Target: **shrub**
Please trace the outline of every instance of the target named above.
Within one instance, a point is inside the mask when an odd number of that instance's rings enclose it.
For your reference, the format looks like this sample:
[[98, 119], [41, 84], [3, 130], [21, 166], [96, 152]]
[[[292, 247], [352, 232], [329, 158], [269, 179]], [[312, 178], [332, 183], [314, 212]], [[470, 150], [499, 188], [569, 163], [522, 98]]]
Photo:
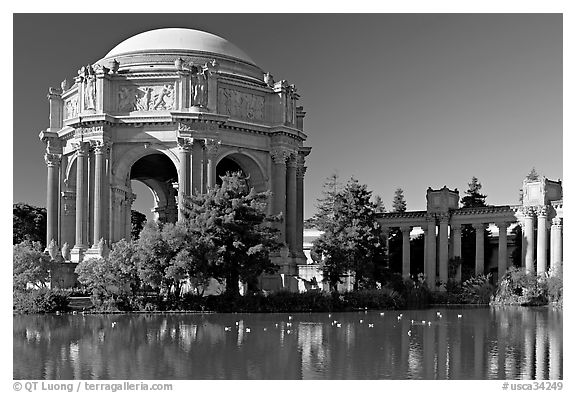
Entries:
[[407, 308], [417, 308], [426, 306], [430, 304], [431, 299], [431, 293], [426, 283], [424, 274], [420, 273], [415, 280], [411, 279], [408, 279], [404, 281], [403, 289], [400, 295], [404, 298], [404, 302], [403, 306]]
[[490, 282], [491, 274], [486, 275], [480, 274], [465, 281], [462, 285], [462, 290], [461, 297], [462, 303], [473, 304], [489, 304], [494, 293], [495, 287]]
[[47, 313], [59, 311], [68, 311], [69, 297], [67, 293], [63, 291], [43, 288], [38, 290], [34, 290], [22, 291], [18, 290], [13, 293], [13, 310], [17, 312], [26, 313]]
[[546, 282], [548, 293], [548, 299], [549, 303], [555, 303], [559, 305], [563, 305], [563, 279], [562, 274], [558, 274], [553, 276], [549, 275], [546, 280]]
[[497, 291], [492, 302], [494, 304], [538, 305], [543, 305], [548, 303], [548, 292], [546, 282], [546, 277], [539, 277], [532, 273], [528, 273], [524, 270], [516, 267], [510, 267], [498, 285]]
[[42, 244], [39, 242], [32, 242], [27, 240], [13, 246], [13, 287], [17, 290], [23, 290], [31, 286], [38, 289], [46, 287], [46, 282], [49, 282], [50, 256], [44, 253]]

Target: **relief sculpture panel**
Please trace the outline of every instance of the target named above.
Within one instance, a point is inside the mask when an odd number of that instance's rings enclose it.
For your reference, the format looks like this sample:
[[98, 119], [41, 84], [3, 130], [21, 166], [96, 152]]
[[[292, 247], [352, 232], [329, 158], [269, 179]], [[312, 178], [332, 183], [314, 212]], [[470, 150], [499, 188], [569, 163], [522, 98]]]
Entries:
[[64, 118], [67, 119], [73, 118], [77, 116], [78, 112], [78, 96], [74, 96], [67, 100], [65, 101], [64, 108]]
[[169, 110], [174, 109], [174, 95], [175, 88], [173, 84], [163, 84], [165, 85], [142, 86], [136, 86], [128, 85], [120, 86], [118, 90], [118, 112], [144, 111]]
[[218, 88], [218, 112], [221, 114], [227, 115], [234, 118], [251, 121], [264, 121], [264, 97], [227, 88]]

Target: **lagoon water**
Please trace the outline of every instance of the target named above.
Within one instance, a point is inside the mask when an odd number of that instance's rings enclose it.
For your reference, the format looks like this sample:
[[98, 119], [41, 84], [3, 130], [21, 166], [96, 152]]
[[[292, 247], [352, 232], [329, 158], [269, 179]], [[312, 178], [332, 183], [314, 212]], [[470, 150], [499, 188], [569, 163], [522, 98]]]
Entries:
[[562, 379], [562, 311], [547, 308], [487, 307], [450, 308], [438, 307], [425, 310], [377, 311], [341, 313], [265, 314], [139, 314], [105, 315], [14, 315], [13, 320], [13, 375], [15, 379], [263, 379]]

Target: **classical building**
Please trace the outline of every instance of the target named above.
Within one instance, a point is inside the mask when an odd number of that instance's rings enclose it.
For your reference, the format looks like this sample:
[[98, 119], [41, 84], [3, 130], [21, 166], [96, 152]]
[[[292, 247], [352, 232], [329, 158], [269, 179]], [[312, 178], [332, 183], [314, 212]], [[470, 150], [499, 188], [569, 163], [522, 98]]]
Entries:
[[[523, 184], [522, 204], [471, 208], [459, 208], [459, 193], [457, 189], [451, 190], [445, 186], [436, 190], [428, 188], [426, 196], [428, 209], [421, 211], [382, 213], [378, 220], [387, 239], [391, 229], [398, 228], [402, 235], [402, 275], [406, 278], [411, 276], [414, 260], [411, 256], [411, 233], [421, 230], [424, 234], [424, 252], [421, 259], [417, 257], [430, 288], [435, 288], [437, 283], [447, 283], [449, 276], [449, 260], [461, 256], [462, 249], [461, 237], [463, 225], [472, 225], [475, 233], [475, 274], [484, 274], [492, 270], [497, 271], [497, 278], [501, 278], [511, 265], [514, 242], [512, 229], [519, 224], [522, 229], [521, 264], [527, 272], [562, 274], [562, 236], [563, 216], [562, 181], [554, 181], [541, 177], [534, 180], [524, 179]], [[495, 254], [485, 256], [484, 231], [489, 226], [498, 230], [491, 233], [497, 234]], [[309, 257], [307, 266], [300, 266], [301, 276], [308, 278], [322, 276], [317, 266]], [[314, 238], [319, 236], [320, 232], [309, 229], [306, 234], [305, 251], [308, 255]], [[461, 281], [461, 270], [457, 269], [453, 278], [457, 281]]]
[[281, 267], [279, 276], [264, 279], [263, 285], [273, 288], [281, 286], [294, 289], [297, 265], [305, 262], [303, 250], [303, 183], [305, 171], [305, 158], [310, 152], [303, 129], [304, 111], [297, 103], [299, 96], [294, 85], [282, 80], [277, 82], [242, 51], [225, 39], [202, 31], [178, 28], [167, 28], [142, 33], [121, 42], [100, 60], [82, 67], [71, 81], [63, 81], [60, 88], [49, 88], [50, 126], [39, 134], [46, 146], [47, 182], [47, 242], [50, 254], [61, 254], [65, 261], [76, 263], [91, 255], [102, 255], [110, 243], [130, 237], [132, 204], [136, 197], [131, 188], [131, 180], [140, 180], [152, 191], [155, 201], [154, 211], [157, 221], [174, 222], [183, 217], [180, 207], [185, 196], [204, 192], [220, 181], [219, 175], [234, 171], [242, 171], [256, 191], [271, 190], [273, 194], [269, 209], [272, 214], [283, 213], [284, 220], [277, 224], [286, 247], [272, 259]]

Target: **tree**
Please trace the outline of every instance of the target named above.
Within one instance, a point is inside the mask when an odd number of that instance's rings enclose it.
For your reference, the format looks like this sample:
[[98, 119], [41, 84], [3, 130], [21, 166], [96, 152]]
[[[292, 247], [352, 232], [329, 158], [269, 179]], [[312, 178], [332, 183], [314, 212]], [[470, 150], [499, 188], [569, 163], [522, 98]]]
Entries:
[[386, 207], [385, 209], [384, 203], [382, 199], [379, 195], [375, 195], [377, 196], [374, 196], [373, 201], [374, 209], [376, 213], [385, 213], [386, 211]]
[[526, 179], [530, 181], [534, 181], [539, 180], [540, 177], [535, 168], [536, 167], [532, 167], [531, 171], [530, 172], [526, 177]]
[[353, 271], [355, 275], [354, 290], [364, 287], [374, 286], [385, 263], [385, 248], [381, 228], [376, 219], [375, 205], [371, 201], [371, 191], [367, 191], [367, 185], [361, 185], [356, 179], [351, 178], [342, 191], [336, 194], [334, 205], [334, 216], [331, 225], [327, 226], [325, 232], [314, 242], [313, 251], [323, 255], [322, 269], [332, 291], [336, 291], [341, 276], [347, 271]]
[[395, 192], [392, 207], [392, 211], [395, 212], [402, 212], [406, 211], [406, 203], [402, 188], [397, 188]]
[[314, 217], [317, 228], [324, 231], [332, 224], [335, 211], [335, 203], [336, 197], [342, 189], [342, 185], [337, 174], [333, 173], [324, 181], [322, 192], [322, 196], [318, 199], [316, 207], [317, 208], [317, 212]]
[[[149, 222], [145, 226], [136, 242], [136, 248], [134, 256], [138, 269], [138, 275], [143, 284], [147, 285], [161, 293], [165, 293], [167, 298], [179, 298], [182, 285], [187, 277], [186, 263], [188, 258], [193, 259], [194, 254], [193, 250], [196, 243], [186, 222], [160, 224], [153, 222]], [[183, 258], [183, 253], [187, 258]]]
[[30, 285], [36, 288], [45, 288], [50, 279], [49, 270], [50, 272], [50, 255], [43, 253], [44, 247], [40, 242], [34, 242], [27, 240], [13, 246], [13, 289], [24, 290]]
[[475, 176], [473, 176], [470, 183], [468, 183], [469, 189], [465, 192], [467, 196], [464, 196], [461, 200], [462, 207], [466, 208], [471, 207], [481, 207], [486, 206], [485, 200], [487, 196], [480, 193], [482, 186], [481, 184]]
[[140, 234], [140, 233], [144, 227], [147, 221], [147, 216], [142, 213], [138, 211], [134, 210], [131, 210], [131, 238], [134, 239], [138, 239]]
[[[462, 225], [461, 240], [461, 252], [462, 280], [464, 281], [474, 276], [475, 274], [475, 249], [476, 239], [475, 230], [470, 224]], [[474, 175], [472, 178], [465, 196], [461, 199], [462, 207], [466, 208], [475, 207], [482, 207], [487, 206], [485, 200], [487, 196], [480, 193], [482, 185]], [[490, 245], [489, 238], [489, 232], [486, 228], [484, 231], [484, 251], [485, 259], [489, 258], [490, 254], [489, 249]]]
[[93, 303], [99, 306], [105, 305], [111, 307], [115, 307], [123, 303], [126, 303], [135, 298], [137, 292], [140, 288], [140, 281], [134, 256], [136, 248], [134, 242], [129, 242], [123, 239], [112, 245], [112, 249], [107, 258], [88, 258], [79, 263], [75, 270], [78, 276], [78, 281], [88, 289], [92, 294]]
[[280, 250], [281, 244], [278, 239], [278, 230], [269, 225], [280, 217], [266, 215], [270, 192], [255, 192], [254, 189], [247, 190], [245, 181], [239, 172], [222, 177], [222, 185], [209, 189], [207, 193], [193, 196], [185, 200], [185, 212], [191, 229], [209, 265], [209, 269], [213, 278], [225, 283], [227, 295], [239, 296], [239, 280], [247, 283], [250, 289], [255, 289], [258, 278], [262, 273], [273, 273], [278, 269], [270, 260], [270, 253]]
[[46, 209], [23, 203], [13, 204], [13, 244], [18, 244], [25, 240], [28, 240], [34, 242], [40, 242], [42, 246], [46, 247], [46, 232], [47, 228], [46, 217], [47, 216]]

